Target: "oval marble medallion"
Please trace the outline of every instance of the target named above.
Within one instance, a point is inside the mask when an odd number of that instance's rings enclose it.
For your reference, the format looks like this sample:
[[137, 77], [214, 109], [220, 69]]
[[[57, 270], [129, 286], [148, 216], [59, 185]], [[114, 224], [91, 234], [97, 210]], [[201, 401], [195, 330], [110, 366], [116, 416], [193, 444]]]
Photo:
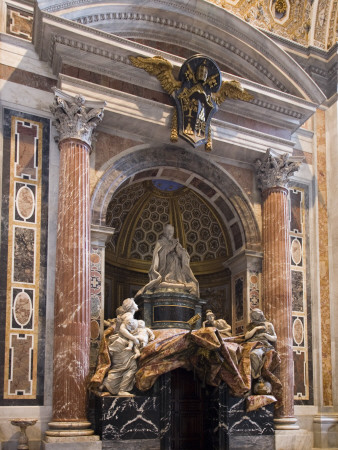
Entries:
[[298, 239], [294, 239], [292, 242], [291, 247], [291, 253], [292, 259], [295, 265], [297, 265], [301, 262], [302, 258], [302, 247], [300, 242]]
[[252, 284], [257, 284], [258, 281], [258, 277], [255, 275], [251, 275], [250, 280]]
[[100, 334], [100, 330], [98, 322], [94, 320], [92, 320], [91, 323], [91, 339], [93, 339], [94, 340], [99, 338]]
[[32, 307], [31, 300], [27, 293], [25, 292], [21, 292], [15, 297], [14, 304], [14, 316], [16, 321], [19, 325], [24, 326], [28, 323], [31, 317], [32, 313]]
[[93, 264], [98, 264], [100, 261], [100, 255], [97, 254], [97, 253], [93, 253], [90, 255], [90, 259]]
[[303, 342], [304, 334], [304, 329], [302, 321], [298, 318], [297, 317], [293, 323], [293, 333], [294, 341], [295, 341], [297, 345], [299, 345]]
[[33, 214], [35, 207], [35, 202], [34, 195], [31, 189], [26, 186], [22, 186], [18, 191], [16, 201], [17, 210], [20, 216], [24, 219], [29, 219]]

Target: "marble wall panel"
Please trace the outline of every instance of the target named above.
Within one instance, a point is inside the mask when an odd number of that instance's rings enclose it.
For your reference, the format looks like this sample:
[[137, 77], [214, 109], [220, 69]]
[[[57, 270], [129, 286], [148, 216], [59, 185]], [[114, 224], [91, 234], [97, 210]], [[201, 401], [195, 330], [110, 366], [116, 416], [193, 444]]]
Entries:
[[9, 345], [10, 350], [9, 355], [9, 362], [11, 369], [8, 380], [8, 396], [14, 396], [33, 395], [36, 390], [33, 384], [31, 367], [34, 366], [33, 360], [34, 344], [33, 339], [34, 339], [33, 335], [11, 333]]
[[[54, 79], [35, 73], [25, 70], [14, 67], [11, 67], [0, 63], [0, 78], [9, 82], [15, 83], [15, 91], [17, 88], [16, 84], [20, 84], [26, 86], [38, 89], [41, 91], [46, 91], [50, 94], [53, 87], [55, 86], [56, 82]], [[9, 92], [8, 84], [6, 87]], [[41, 105], [38, 103], [38, 107]]]
[[308, 244], [307, 240], [308, 218], [309, 205], [308, 201], [307, 188], [299, 186], [293, 186], [289, 192], [290, 210], [289, 231], [290, 229], [291, 268], [292, 310], [292, 324], [294, 367], [294, 392], [295, 404], [305, 404], [309, 405], [313, 404], [312, 383], [312, 373], [311, 316], [311, 294], [308, 279], [310, 279], [309, 273], [310, 269], [307, 265]]
[[0, 284], [2, 288], [0, 292], [0, 315], [5, 318], [0, 325], [0, 404], [20, 404], [23, 400], [27, 405], [42, 404], [43, 400], [44, 336], [47, 244], [49, 140], [50, 125], [49, 120], [28, 114], [4, 109], [4, 142], [3, 173], [9, 175], [3, 177], [3, 200], [1, 235], [1, 261]]
[[33, 19], [33, 13], [14, 7], [10, 5], [7, 5], [6, 33], [31, 41], [32, 41]]
[[261, 307], [260, 302], [260, 279], [261, 275], [258, 271], [250, 270], [248, 274], [249, 291], [249, 295], [250, 309], [259, 308]]
[[90, 358], [90, 368], [91, 372], [94, 372], [96, 367], [98, 351], [103, 331], [103, 302], [104, 294], [103, 296], [104, 282], [104, 258], [105, 250], [103, 246], [91, 245], [90, 266], [90, 287], [91, 309], [91, 325], [90, 329], [91, 333]]

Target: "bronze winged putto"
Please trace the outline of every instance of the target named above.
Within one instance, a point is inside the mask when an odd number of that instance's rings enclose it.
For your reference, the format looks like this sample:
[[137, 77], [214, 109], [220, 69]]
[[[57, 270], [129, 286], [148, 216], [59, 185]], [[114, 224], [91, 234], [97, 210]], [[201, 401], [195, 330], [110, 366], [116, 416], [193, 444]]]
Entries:
[[159, 80], [163, 89], [175, 99], [176, 108], [172, 120], [171, 141], [176, 142], [179, 135], [196, 147], [204, 143], [207, 151], [211, 151], [212, 147], [210, 123], [219, 106], [227, 97], [246, 101], [250, 101], [253, 97], [243, 89], [238, 81], [226, 81], [222, 82], [221, 73], [217, 65], [212, 59], [202, 55], [194, 55], [185, 61], [179, 72], [179, 80], [176, 80], [173, 74], [173, 67], [170, 62], [159, 56], [151, 58], [129, 56], [130, 60], [134, 66], [144, 69]]

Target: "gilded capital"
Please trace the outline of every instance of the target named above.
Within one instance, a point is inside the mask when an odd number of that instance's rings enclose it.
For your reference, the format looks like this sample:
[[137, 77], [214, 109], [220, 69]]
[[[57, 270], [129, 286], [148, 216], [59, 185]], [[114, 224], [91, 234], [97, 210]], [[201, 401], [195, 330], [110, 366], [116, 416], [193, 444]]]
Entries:
[[293, 157], [286, 153], [281, 155], [274, 152], [269, 148], [263, 158], [256, 160], [255, 164], [258, 183], [258, 187], [263, 191], [270, 188], [278, 187], [287, 188], [291, 176], [298, 170], [303, 159], [302, 157]]
[[56, 120], [53, 123], [59, 133], [59, 141], [69, 138], [78, 139], [86, 143], [91, 147], [92, 139], [92, 135], [93, 131], [103, 118], [103, 110], [106, 103], [104, 102], [98, 102], [88, 101], [81, 95], [72, 96], [56, 88], [54, 90], [55, 94], [54, 103], [49, 107]]

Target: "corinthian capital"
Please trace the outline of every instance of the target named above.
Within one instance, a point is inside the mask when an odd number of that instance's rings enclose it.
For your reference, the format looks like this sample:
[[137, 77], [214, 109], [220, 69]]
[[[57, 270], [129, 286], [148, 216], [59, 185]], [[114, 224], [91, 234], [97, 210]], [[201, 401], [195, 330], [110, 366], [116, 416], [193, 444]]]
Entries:
[[290, 178], [295, 172], [299, 170], [301, 162], [303, 161], [303, 157], [294, 157], [287, 154], [279, 155], [270, 149], [269, 148], [262, 159], [258, 159], [255, 163], [258, 183], [258, 187], [263, 191], [269, 188], [278, 187], [287, 188]]
[[100, 102], [86, 101], [84, 97], [80, 95], [74, 96], [69, 95], [56, 88], [54, 90], [55, 94], [54, 103], [49, 107], [55, 118], [54, 124], [59, 133], [59, 140], [61, 141], [67, 138], [79, 139], [91, 146], [92, 136], [93, 131], [103, 118], [103, 110], [106, 103], [104, 102]]

